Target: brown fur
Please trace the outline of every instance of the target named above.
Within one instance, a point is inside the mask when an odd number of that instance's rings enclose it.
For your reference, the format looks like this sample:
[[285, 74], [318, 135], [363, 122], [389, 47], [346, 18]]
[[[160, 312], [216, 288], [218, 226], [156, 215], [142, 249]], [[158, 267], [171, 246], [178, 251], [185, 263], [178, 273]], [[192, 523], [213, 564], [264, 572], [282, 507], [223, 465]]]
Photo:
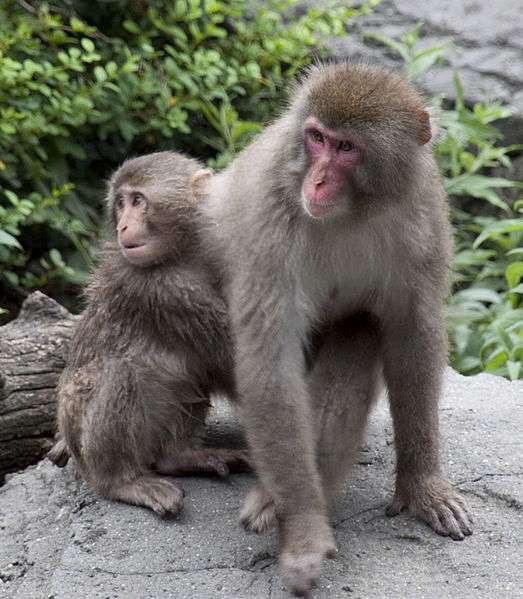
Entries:
[[[68, 363], [61, 379], [58, 396], [58, 426], [62, 437], [50, 454], [52, 460], [63, 465], [69, 452], [73, 455], [82, 474], [93, 489], [105, 497], [148, 507], [161, 514], [178, 512], [182, 505], [183, 493], [173, 479], [163, 476], [191, 472], [214, 472], [224, 476], [230, 467], [245, 466], [245, 452], [222, 449], [213, 450], [200, 447], [199, 436], [209, 404], [210, 393], [219, 392], [234, 396], [230, 334], [226, 308], [214, 274], [198, 256], [194, 214], [194, 192], [190, 179], [202, 171], [198, 162], [170, 151], [128, 160], [111, 178], [107, 199], [109, 236], [87, 291], [87, 304], [72, 341]], [[162, 240], [163, 255], [148, 267], [134, 266], [128, 262], [115, 240], [116, 221], [115, 198], [124, 183], [141, 192], [148, 200], [144, 226], [148, 240]]]
[[[209, 223], [210, 250], [222, 256], [237, 350], [235, 368], [247, 435], [262, 486], [251, 492], [241, 514], [247, 528], [260, 531], [278, 522], [281, 541], [281, 568], [289, 590], [306, 595], [319, 573], [322, 557], [333, 553], [335, 547], [327, 516], [327, 502], [343, 480], [362, 435], [369, 411], [385, 379], [394, 422], [397, 457], [396, 495], [388, 514], [407, 507], [440, 533], [461, 540], [472, 528], [462, 497], [441, 477], [439, 459], [438, 402], [446, 353], [443, 301], [447, 292], [450, 246], [446, 198], [430, 146], [427, 114], [421, 97], [397, 75], [378, 68], [345, 63], [313, 67], [295, 91], [290, 108], [235, 159], [230, 167], [211, 181], [209, 199], [200, 206]], [[351, 173], [343, 200], [344, 212], [328, 220], [314, 220], [304, 211], [302, 185], [308, 166], [304, 148], [304, 121], [312, 115], [332, 130], [354, 132], [363, 140], [363, 160]], [[307, 376], [303, 348], [316, 357]], [[311, 336], [319, 340], [315, 348], [310, 347]]]

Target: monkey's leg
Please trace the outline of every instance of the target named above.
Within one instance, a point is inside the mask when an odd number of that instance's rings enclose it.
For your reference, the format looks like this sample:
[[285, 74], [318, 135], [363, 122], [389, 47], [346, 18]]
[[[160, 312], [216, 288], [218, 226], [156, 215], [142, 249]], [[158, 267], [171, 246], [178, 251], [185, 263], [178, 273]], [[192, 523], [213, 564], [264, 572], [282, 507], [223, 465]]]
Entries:
[[446, 353], [446, 348], [443, 319], [437, 308], [429, 309], [434, 302], [418, 300], [418, 305], [414, 304], [407, 316], [396, 318], [385, 323], [384, 330], [384, 370], [389, 393], [390, 405], [394, 424], [397, 465], [395, 498], [386, 513], [391, 516], [396, 515], [405, 507], [429, 524], [438, 534], [461, 540], [472, 533], [472, 521], [465, 502], [461, 495], [441, 476], [439, 460], [439, 430], [438, 405]]
[[369, 413], [383, 387], [380, 338], [376, 323], [368, 314], [359, 314], [338, 323], [328, 331], [311, 374], [311, 390], [318, 427], [318, 439], [317, 446], [319, 466], [326, 498], [332, 498], [338, 491], [353, 464], [364, 435]]
[[176, 402], [172, 401], [171, 393], [163, 384], [146, 383], [137, 376], [135, 367], [121, 360], [106, 360], [97, 382], [97, 387], [83, 422], [81, 445], [81, 455], [82, 469], [88, 481], [95, 491], [107, 498], [150, 508], [160, 515], [177, 514], [182, 508], [184, 492], [173, 479], [159, 475], [152, 471], [151, 465], [154, 461], [163, 438], [176, 418]]
[[[361, 314], [335, 324], [325, 334], [309, 377], [314, 413], [314, 420], [317, 424], [317, 448], [319, 468], [326, 497], [332, 498], [352, 465], [363, 436], [370, 409], [382, 388], [380, 342], [376, 325], [368, 315]], [[276, 522], [273, 499], [260, 484], [252, 489], [245, 500], [241, 514], [242, 524], [250, 531], [263, 532], [275, 526]]]

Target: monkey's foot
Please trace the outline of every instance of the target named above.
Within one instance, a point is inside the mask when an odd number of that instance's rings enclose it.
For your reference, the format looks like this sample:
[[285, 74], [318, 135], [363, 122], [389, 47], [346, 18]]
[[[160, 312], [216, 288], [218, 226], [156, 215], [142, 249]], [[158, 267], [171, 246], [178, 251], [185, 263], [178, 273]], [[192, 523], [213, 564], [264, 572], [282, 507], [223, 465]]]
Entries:
[[194, 474], [199, 473], [215, 474], [222, 477], [226, 476], [231, 472], [241, 472], [250, 470], [251, 466], [247, 450], [236, 449], [208, 448], [197, 449], [188, 448], [173, 452], [173, 455], [165, 455], [157, 462], [155, 467], [157, 471], [163, 474], [178, 475]]
[[295, 522], [293, 531], [283, 535], [283, 545], [280, 560], [280, 564], [283, 581], [288, 591], [296, 596], [309, 597], [320, 575], [322, 562], [326, 557], [333, 558], [337, 553], [336, 545], [330, 528], [323, 518], [315, 515], [310, 517], [304, 517], [299, 522]]
[[112, 488], [109, 493], [110, 498], [135, 505], [147, 507], [151, 509], [161, 516], [165, 516], [169, 515], [173, 516], [179, 513], [183, 505], [184, 491], [178, 486], [174, 480], [164, 477], [157, 476], [152, 474], [142, 476], [130, 482], [123, 483]]
[[250, 489], [244, 500], [240, 513], [240, 521], [243, 527], [248, 531], [258, 533], [264, 533], [276, 527], [277, 523], [274, 503], [272, 498], [262, 485], [257, 485]]
[[472, 535], [472, 519], [466, 503], [462, 496], [446, 481], [438, 477], [430, 477], [416, 483], [412, 482], [404, 486], [398, 484], [393, 501], [386, 511], [387, 516], [394, 516], [400, 513], [403, 509], [408, 508], [410, 512], [426, 522], [437, 534], [450, 537], [455, 540], [463, 540], [465, 536]]
[[65, 467], [69, 460], [70, 456], [65, 442], [61, 437], [47, 453], [47, 458], [57, 466], [61, 468]]

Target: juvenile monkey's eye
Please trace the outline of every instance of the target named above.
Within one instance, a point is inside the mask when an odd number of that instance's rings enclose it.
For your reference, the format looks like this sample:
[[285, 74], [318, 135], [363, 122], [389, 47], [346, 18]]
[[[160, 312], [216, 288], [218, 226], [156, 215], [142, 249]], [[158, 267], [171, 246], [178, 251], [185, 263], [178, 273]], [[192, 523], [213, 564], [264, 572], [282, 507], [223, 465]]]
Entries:
[[322, 144], [324, 142], [324, 138], [323, 134], [319, 131], [315, 129], [311, 129], [310, 131], [310, 135], [314, 142]]
[[338, 150], [345, 152], [349, 152], [349, 151], [353, 150], [354, 146], [350, 141], [344, 140], [345, 141], [340, 141], [338, 145]]
[[138, 193], [133, 196], [132, 201], [132, 205], [134, 206], [138, 206], [145, 205], [146, 203], [146, 198], [141, 194]]

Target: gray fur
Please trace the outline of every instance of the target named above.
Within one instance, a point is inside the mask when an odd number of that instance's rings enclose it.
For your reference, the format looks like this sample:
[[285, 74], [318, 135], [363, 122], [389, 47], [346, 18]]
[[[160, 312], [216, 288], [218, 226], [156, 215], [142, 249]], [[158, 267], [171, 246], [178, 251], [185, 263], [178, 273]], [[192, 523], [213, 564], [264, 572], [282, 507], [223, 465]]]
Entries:
[[[71, 343], [69, 359], [60, 382], [58, 397], [58, 425], [62, 437], [49, 457], [62, 466], [69, 452], [73, 455], [83, 476], [93, 489], [105, 497], [148, 507], [161, 514], [178, 512], [182, 507], [183, 493], [174, 480], [163, 475], [200, 471], [226, 474], [229, 466], [240, 466], [245, 460], [242, 451], [201, 449], [199, 437], [209, 405], [210, 393], [219, 392], [234, 397], [231, 343], [227, 310], [214, 273], [198, 255], [197, 232], [194, 225], [194, 191], [191, 186], [191, 176], [201, 168], [198, 162], [174, 153], [165, 152], [128, 160], [112, 177], [108, 193], [109, 236], [87, 291], [87, 305]], [[114, 199], [123, 184], [138, 190], [148, 198], [145, 227], [149, 238], [158, 246], [158, 239], [162, 240], [163, 254], [151, 267], [136, 267], [127, 261], [117, 244]]]
[[[439, 462], [438, 401], [446, 351], [443, 309], [450, 259], [447, 201], [428, 140], [428, 117], [421, 97], [397, 75], [377, 68], [345, 63], [313, 67], [295, 91], [291, 106], [210, 183], [208, 200], [201, 204], [212, 254], [222, 256], [236, 348], [235, 368], [244, 424], [262, 487], [252, 491], [242, 511], [242, 520], [249, 529], [261, 531], [277, 518], [280, 532], [283, 576], [291, 592], [308, 593], [323, 559], [335, 547], [327, 516], [327, 502], [344, 477], [362, 435], [368, 413], [385, 377], [394, 421], [398, 463], [395, 508], [409, 507], [440, 533], [461, 539], [470, 532], [470, 520], [460, 496], [441, 478]], [[344, 213], [334, 219], [314, 220], [305, 213], [300, 195], [307, 164], [303, 141], [303, 122], [312, 114], [328, 127], [354, 129], [365, 141], [365, 159], [350, 177]], [[303, 348], [309, 345], [312, 333], [321, 340], [312, 372], [307, 376]]]

